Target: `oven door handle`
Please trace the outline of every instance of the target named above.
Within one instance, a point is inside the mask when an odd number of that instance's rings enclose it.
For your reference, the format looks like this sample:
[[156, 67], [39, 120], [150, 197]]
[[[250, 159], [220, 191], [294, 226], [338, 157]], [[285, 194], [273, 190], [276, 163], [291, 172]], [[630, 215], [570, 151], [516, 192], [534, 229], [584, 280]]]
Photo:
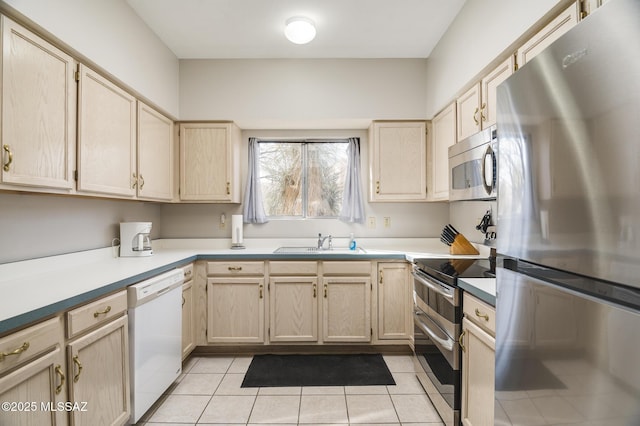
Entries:
[[446, 336], [448, 337], [447, 333], [434, 321], [427, 315], [419, 311], [414, 311], [414, 323], [425, 333], [433, 340], [441, 345], [445, 350], [449, 352], [453, 351], [454, 344], [455, 344], [454, 340], [450, 338], [444, 339], [436, 335], [434, 331], [429, 328], [422, 320], [420, 317], [426, 318], [432, 325]]
[[432, 290], [446, 298], [453, 301], [454, 297], [454, 295], [446, 292], [429, 281], [424, 277], [420, 274], [414, 271], [412, 274], [415, 279]]

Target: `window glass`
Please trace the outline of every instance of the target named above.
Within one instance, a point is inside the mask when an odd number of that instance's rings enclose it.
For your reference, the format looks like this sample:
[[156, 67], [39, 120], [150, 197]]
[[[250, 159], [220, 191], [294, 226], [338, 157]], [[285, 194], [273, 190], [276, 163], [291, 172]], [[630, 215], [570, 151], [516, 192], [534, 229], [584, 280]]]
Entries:
[[347, 142], [294, 142], [260, 141], [260, 183], [263, 195], [265, 212], [269, 217], [291, 217], [304, 218], [337, 217], [341, 211], [347, 165]]

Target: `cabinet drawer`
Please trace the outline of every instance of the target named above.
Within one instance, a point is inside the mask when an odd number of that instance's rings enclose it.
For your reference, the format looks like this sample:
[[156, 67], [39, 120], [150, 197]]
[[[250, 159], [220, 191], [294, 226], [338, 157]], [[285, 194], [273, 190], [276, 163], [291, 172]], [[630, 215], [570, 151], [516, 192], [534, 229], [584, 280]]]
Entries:
[[465, 292], [463, 296], [463, 313], [468, 319], [487, 331], [493, 336], [495, 336], [495, 308], [494, 308]]
[[235, 262], [231, 261], [225, 262], [207, 262], [207, 275], [224, 275], [226, 276], [231, 275], [264, 275], [264, 262], [259, 261], [251, 262]]
[[125, 290], [105, 297], [72, 310], [67, 313], [67, 336], [71, 338], [86, 330], [120, 315], [127, 310], [127, 292]]
[[62, 342], [62, 330], [60, 317], [55, 317], [4, 337], [0, 339], [0, 369], [0, 373], [32, 359], [41, 353], [49, 349]]
[[187, 282], [193, 279], [193, 271], [194, 269], [193, 264], [189, 264], [184, 266], [181, 268], [183, 270], [184, 278], [184, 282]]
[[323, 264], [323, 275], [327, 276], [336, 275], [344, 276], [355, 275], [371, 275], [371, 262], [367, 261], [325, 261]]
[[288, 261], [273, 261], [269, 263], [269, 270], [271, 275], [317, 275], [317, 261], [298, 261], [294, 262]]

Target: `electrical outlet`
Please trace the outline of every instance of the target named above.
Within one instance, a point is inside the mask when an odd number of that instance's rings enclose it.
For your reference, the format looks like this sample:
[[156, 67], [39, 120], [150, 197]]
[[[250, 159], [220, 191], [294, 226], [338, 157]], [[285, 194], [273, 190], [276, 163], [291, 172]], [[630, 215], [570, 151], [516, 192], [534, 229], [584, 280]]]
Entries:
[[368, 218], [368, 227], [374, 229], [372, 228], [376, 228], [376, 218], [373, 216], [369, 217]]
[[226, 229], [226, 216], [223, 212], [220, 216], [219, 225], [219, 229], [223, 230]]
[[391, 218], [389, 217], [384, 217], [384, 227], [386, 228], [390, 228], [391, 226]]

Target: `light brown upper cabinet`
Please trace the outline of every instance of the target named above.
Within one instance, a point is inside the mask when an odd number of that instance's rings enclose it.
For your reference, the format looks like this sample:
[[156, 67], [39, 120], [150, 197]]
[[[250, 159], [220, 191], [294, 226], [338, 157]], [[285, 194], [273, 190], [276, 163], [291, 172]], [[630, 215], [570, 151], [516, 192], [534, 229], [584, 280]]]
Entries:
[[180, 200], [185, 201], [218, 202], [226, 202], [237, 203], [241, 202], [241, 189], [239, 159], [239, 150], [241, 135], [239, 128], [234, 123], [181, 123], [179, 132], [180, 144]]
[[456, 143], [456, 103], [453, 102], [433, 118], [431, 137], [428, 142], [428, 162], [429, 166], [428, 183], [428, 197], [430, 201], [446, 201], [449, 197], [449, 179], [448, 148], [452, 145]]
[[71, 57], [36, 35], [2, 15], [2, 107], [1, 152], [2, 164], [0, 175], [2, 184], [58, 189], [68, 192], [74, 188], [73, 171], [75, 167], [75, 128], [76, 88], [74, 79], [75, 63]]
[[374, 121], [369, 129], [370, 149], [370, 185], [369, 198], [370, 202], [387, 201], [395, 202], [402, 201], [426, 201], [427, 192], [426, 165], [427, 161], [426, 152], [426, 123], [422, 121], [402, 121], [394, 122]]
[[173, 121], [148, 105], [138, 101], [138, 129], [137, 152], [137, 194], [139, 199], [160, 200], [172, 201], [173, 194]]
[[92, 70], [81, 64], [79, 69], [78, 160], [78, 191], [83, 191], [125, 197], [135, 197], [138, 184], [138, 177], [136, 169], [136, 99], [132, 96]]
[[517, 61], [518, 67], [521, 67], [542, 51], [570, 29], [577, 24], [578, 20], [580, 1], [572, 4], [521, 46], [517, 51]]
[[484, 77], [481, 81], [473, 86], [456, 100], [457, 118], [457, 141], [460, 141], [496, 123], [496, 97], [497, 86], [509, 77], [514, 72], [515, 66], [514, 56], [509, 56], [506, 60], [501, 63]]

